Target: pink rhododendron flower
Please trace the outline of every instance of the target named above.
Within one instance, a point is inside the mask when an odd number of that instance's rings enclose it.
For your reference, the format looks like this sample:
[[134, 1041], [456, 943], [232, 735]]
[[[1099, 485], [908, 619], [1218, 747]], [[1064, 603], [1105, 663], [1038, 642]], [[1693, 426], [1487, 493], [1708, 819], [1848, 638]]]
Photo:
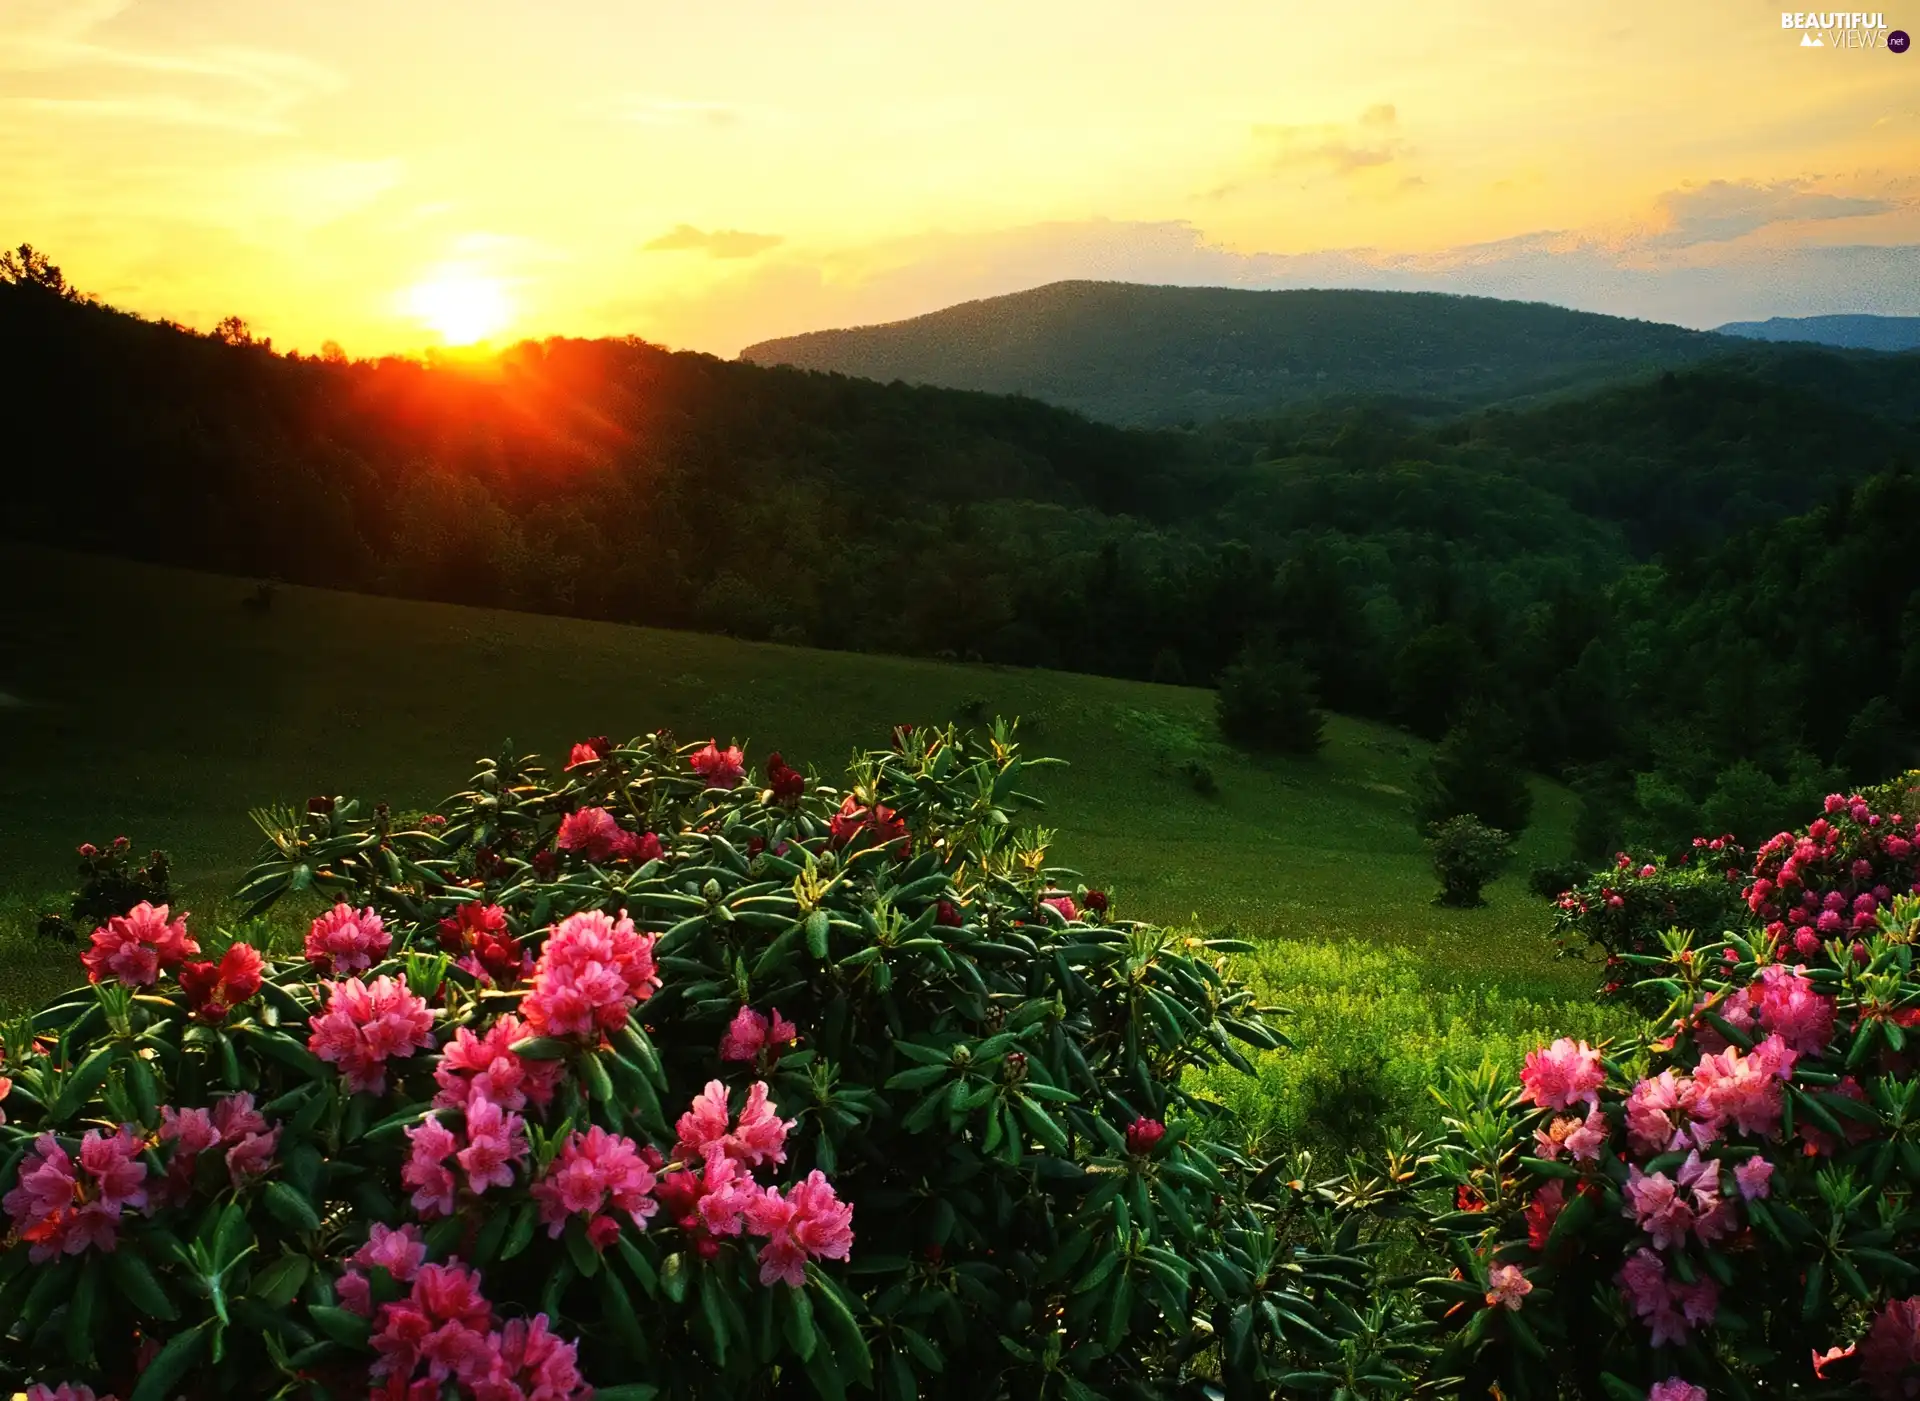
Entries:
[[570, 769], [579, 766], [595, 763], [604, 758], [614, 748], [607, 736], [598, 736], [582, 742], [578, 742], [572, 745], [566, 767]]
[[489, 1339], [490, 1350], [486, 1375], [470, 1383], [477, 1401], [584, 1401], [593, 1394], [578, 1371], [577, 1342], [563, 1341], [551, 1332], [547, 1315], [541, 1312], [529, 1320], [511, 1319]]
[[1777, 1035], [1791, 1050], [1803, 1055], [1819, 1055], [1824, 1051], [1832, 1034], [1835, 1004], [1832, 998], [1820, 994], [1804, 973], [1804, 965], [1789, 969], [1779, 964], [1772, 964], [1760, 970], [1757, 982], [1749, 987], [1759, 1023], [1768, 1031]]
[[126, 915], [114, 917], [93, 932], [90, 947], [80, 955], [92, 984], [112, 979], [130, 987], [152, 987], [161, 970], [173, 970], [200, 949], [187, 931], [185, 914], [169, 922], [169, 905], [154, 906], [144, 901]]
[[410, 1057], [416, 1050], [429, 1049], [433, 1045], [432, 1026], [436, 1013], [408, 989], [405, 979], [382, 975], [369, 986], [356, 977], [324, 984], [328, 1000], [324, 1011], [310, 1019], [312, 1031], [307, 1047], [320, 1059], [337, 1065], [350, 1089], [356, 1092], [384, 1093], [387, 1061]]
[[912, 849], [904, 821], [891, 809], [877, 802], [870, 810], [849, 793], [829, 823], [830, 838], [835, 848], [844, 847], [863, 831], [870, 830], [878, 843], [885, 845], [907, 838], [906, 852]]
[[654, 935], [638, 933], [623, 909], [616, 918], [597, 911], [574, 914], [560, 923], [548, 937], [534, 971], [531, 986], [521, 1006], [521, 1014], [537, 1035], [592, 1037], [624, 1027], [631, 1007], [650, 996], [659, 983], [653, 955]]
[[777, 1008], [771, 1010], [771, 1018], [743, 1006], [736, 1015], [723, 1037], [720, 1047], [722, 1061], [737, 1062], [755, 1061], [763, 1051], [773, 1051], [777, 1061], [778, 1049], [792, 1045], [798, 1036], [797, 1028], [782, 1018]]
[[1584, 1119], [1572, 1115], [1556, 1117], [1535, 1133], [1538, 1156], [1556, 1161], [1564, 1150], [1574, 1161], [1589, 1162], [1598, 1161], [1600, 1151], [1607, 1141], [1609, 1129], [1605, 1115], [1596, 1104], [1590, 1107]]
[[586, 807], [567, 815], [561, 822], [555, 844], [560, 850], [573, 852], [592, 862], [604, 862], [612, 855], [622, 832], [614, 816], [602, 807]]
[[1743, 1199], [1751, 1200], [1769, 1197], [1771, 1179], [1775, 1170], [1774, 1164], [1766, 1158], [1757, 1155], [1735, 1166], [1734, 1173], [1737, 1187]]
[[1692, 1203], [1664, 1173], [1645, 1174], [1636, 1166], [1630, 1169], [1629, 1179], [1624, 1189], [1626, 1200], [1622, 1213], [1636, 1221], [1641, 1229], [1647, 1232], [1656, 1250], [1669, 1250], [1682, 1243], [1694, 1220]]
[[370, 907], [357, 912], [344, 903], [338, 903], [329, 912], [313, 921], [306, 937], [304, 950], [307, 960], [322, 974], [335, 976], [365, 971], [386, 957], [393, 943], [380, 916]]
[[532, 971], [532, 955], [521, 948], [510, 930], [505, 912], [500, 906], [473, 901], [460, 906], [453, 915], [438, 921], [438, 941], [441, 948], [454, 956], [461, 967], [486, 983], [505, 987]]
[[376, 1268], [385, 1269], [395, 1282], [404, 1285], [411, 1282], [425, 1263], [427, 1248], [419, 1228], [410, 1223], [394, 1229], [382, 1223], [373, 1223], [368, 1241], [349, 1258], [347, 1268], [336, 1282], [335, 1289], [343, 1307], [364, 1317], [372, 1316], [371, 1283], [364, 1271]]
[[713, 740], [708, 745], [690, 756], [689, 765], [710, 789], [734, 789], [744, 778], [745, 770], [742, 751], [735, 745], [722, 751]]
[[1487, 1305], [1497, 1307], [1503, 1306], [1512, 1312], [1521, 1309], [1523, 1298], [1532, 1291], [1533, 1286], [1518, 1266], [1510, 1264], [1498, 1264], [1489, 1271], [1489, 1289], [1485, 1296]]
[[83, 1384], [71, 1383], [62, 1383], [52, 1387], [37, 1383], [27, 1387], [25, 1393], [26, 1401], [117, 1401], [112, 1394], [97, 1397], [92, 1388]]
[[466, 1146], [455, 1154], [455, 1159], [467, 1175], [467, 1186], [476, 1196], [484, 1193], [489, 1186], [509, 1187], [513, 1182], [512, 1164], [527, 1158], [529, 1147], [523, 1117], [502, 1108], [487, 1098], [475, 1096], [466, 1105], [464, 1131]]
[[1920, 1297], [1888, 1302], [1875, 1317], [1857, 1348], [1861, 1377], [1870, 1392], [1881, 1401], [1905, 1401], [1920, 1390]]
[[232, 944], [217, 964], [205, 961], [184, 961], [178, 970], [177, 978], [191, 1005], [191, 1016], [210, 1024], [222, 1021], [230, 1010], [257, 995], [262, 984], [265, 961], [256, 949], [243, 942]]
[[1789, 1078], [1797, 1055], [1776, 1035], [1767, 1037], [1747, 1055], [1732, 1047], [1717, 1055], [1702, 1056], [1693, 1076], [1705, 1106], [1715, 1124], [1731, 1125], [1741, 1133], [1770, 1137], [1778, 1130], [1784, 1106], [1783, 1082]]
[[1537, 1252], [1544, 1251], [1552, 1226], [1565, 1206], [1566, 1196], [1565, 1184], [1562, 1179], [1551, 1179], [1535, 1192], [1525, 1212], [1530, 1247]]
[[1148, 1156], [1166, 1136], [1165, 1124], [1159, 1120], [1145, 1117], [1134, 1120], [1126, 1126], [1124, 1137], [1127, 1151], [1134, 1156]]
[[709, 1082], [676, 1123], [678, 1142], [676, 1156], [688, 1162], [703, 1159], [712, 1151], [722, 1151], [730, 1126], [730, 1113], [727, 1089], [723, 1082], [716, 1080]]
[[449, 1163], [459, 1147], [459, 1138], [435, 1117], [430, 1116], [405, 1130], [410, 1146], [409, 1159], [402, 1169], [402, 1185], [412, 1189], [411, 1203], [415, 1211], [428, 1218], [453, 1215], [458, 1181]]
[[584, 1133], [573, 1133], [532, 1191], [550, 1238], [560, 1235], [570, 1215], [594, 1219], [613, 1212], [623, 1215], [642, 1231], [659, 1206], [653, 1196], [658, 1179], [634, 1141], [593, 1125]]
[[1717, 1311], [1718, 1285], [1704, 1278], [1689, 1286], [1669, 1278], [1663, 1261], [1650, 1249], [1641, 1247], [1626, 1262], [1617, 1277], [1623, 1296], [1632, 1312], [1650, 1328], [1652, 1345], [1657, 1347], [1685, 1343], [1691, 1327], [1711, 1322]]
[[1070, 896], [1061, 894], [1042, 899], [1041, 904], [1054, 910], [1064, 919], [1070, 922], [1079, 919], [1080, 911]]
[[509, 1012], [496, 1019], [483, 1036], [476, 1036], [469, 1027], [457, 1028], [453, 1041], [446, 1046], [434, 1074], [439, 1090], [432, 1104], [439, 1108], [465, 1108], [472, 1099], [483, 1098], [511, 1111], [524, 1110], [530, 1102], [538, 1109], [546, 1107], [565, 1068], [561, 1061], [528, 1061], [513, 1053], [512, 1046], [532, 1033], [520, 1018]]
[[1590, 1106], [1598, 1103], [1598, 1093], [1605, 1080], [1605, 1072], [1599, 1053], [1585, 1042], [1562, 1037], [1549, 1047], [1528, 1053], [1521, 1075], [1527, 1098], [1536, 1105], [1548, 1109], [1566, 1109], [1583, 1100]]
[[725, 1153], [750, 1168], [769, 1163], [777, 1165], [786, 1161], [784, 1142], [795, 1121], [781, 1120], [769, 1099], [769, 1089], [764, 1080], [749, 1086], [748, 1096], [725, 1146]]
[[1688, 1382], [1679, 1376], [1672, 1376], [1651, 1386], [1648, 1395], [1648, 1401], [1707, 1401], [1708, 1394], [1704, 1388]]
[[[482, 1293], [480, 1275], [456, 1260], [421, 1266], [413, 1279], [409, 1297], [384, 1306], [370, 1342], [379, 1355], [371, 1370], [375, 1379], [411, 1380], [423, 1365], [427, 1380], [440, 1384], [451, 1378], [469, 1387], [491, 1374], [497, 1347], [491, 1340], [494, 1318], [490, 1305]], [[441, 1387], [435, 1385], [429, 1394], [438, 1395]]]
[[841, 1202], [823, 1173], [815, 1169], [803, 1181], [795, 1183], [783, 1194], [769, 1189], [746, 1205], [746, 1225], [752, 1233], [767, 1238], [759, 1253], [761, 1284], [781, 1282], [798, 1289], [805, 1284], [805, 1265], [808, 1258], [846, 1260], [853, 1244], [852, 1205]]
[[22, 1239], [30, 1245], [29, 1259], [42, 1264], [63, 1254], [80, 1254], [91, 1247], [110, 1254], [116, 1247], [122, 1209], [142, 1210], [148, 1205], [147, 1166], [139, 1157], [142, 1146], [129, 1125], [109, 1137], [94, 1129], [82, 1137], [78, 1164], [49, 1132], [40, 1135], [21, 1161], [15, 1186], [0, 1201]]

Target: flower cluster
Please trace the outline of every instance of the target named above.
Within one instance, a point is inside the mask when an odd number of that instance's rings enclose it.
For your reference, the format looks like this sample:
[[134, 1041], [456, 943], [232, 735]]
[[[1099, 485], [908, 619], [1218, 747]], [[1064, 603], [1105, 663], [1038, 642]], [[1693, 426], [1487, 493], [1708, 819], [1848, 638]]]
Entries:
[[668, 1220], [694, 1233], [697, 1252], [709, 1257], [718, 1252], [718, 1238], [750, 1234], [764, 1239], [759, 1255], [760, 1282], [803, 1285], [807, 1258], [847, 1259], [853, 1241], [851, 1205], [840, 1202], [826, 1178], [817, 1170], [785, 1192], [753, 1181], [753, 1168], [785, 1162], [785, 1139], [793, 1124], [778, 1117], [763, 1081], [753, 1084], [737, 1117], [730, 1116], [728, 1089], [718, 1080], [709, 1083], [679, 1120], [673, 1168], [659, 1177], [654, 1190]]
[[382, 917], [371, 908], [355, 911], [345, 903], [340, 903], [312, 922], [305, 940], [304, 954], [316, 971], [326, 976], [339, 976], [367, 971], [385, 958], [392, 945], [392, 937], [385, 929]]
[[487, 1099], [508, 1110], [543, 1109], [551, 1100], [564, 1069], [559, 1061], [529, 1061], [514, 1053], [511, 1046], [531, 1034], [527, 1024], [511, 1012], [498, 1017], [482, 1034], [476, 1035], [469, 1027], [461, 1026], [444, 1049], [434, 1073], [439, 1090], [433, 1102], [436, 1108], [466, 1108], [473, 1099]]
[[387, 1061], [411, 1057], [415, 1051], [432, 1048], [435, 1012], [407, 987], [406, 979], [383, 975], [369, 985], [356, 978], [323, 984], [327, 997], [326, 1010], [312, 1018], [308, 1048], [322, 1060], [337, 1065], [351, 1091], [385, 1093]]
[[796, 802], [805, 791], [805, 776], [786, 763], [781, 753], [776, 751], [769, 754], [767, 762], [767, 775], [769, 787], [775, 802], [786, 804]]
[[743, 754], [739, 747], [731, 746], [722, 751], [711, 739], [706, 746], [689, 757], [689, 765], [710, 789], [732, 790], [740, 784], [745, 774]]
[[1604, 960], [1603, 999], [1631, 996], [1635, 977], [1628, 959], [1633, 956], [1657, 956], [1662, 952], [1661, 933], [1674, 926], [1714, 936], [1746, 915], [1741, 895], [1748, 854], [1729, 836], [1694, 839], [1691, 849], [1672, 857], [1647, 858], [1619, 852], [1612, 867], [1562, 892], [1555, 901], [1555, 940], [1561, 957], [1584, 955], [1588, 948], [1597, 949]]
[[405, 1130], [410, 1143], [409, 1159], [402, 1169], [402, 1185], [412, 1190], [411, 1204], [425, 1218], [453, 1215], [460, 1183], [455, 1170], [465, 1175], [466, 1190], [478, 1198], [491, 1187], [512, 1187], [515, 1164], [526, 1161], [529, 1151], [524, 1117], [480, 1095], [471, 1096], [462, 1110], [462, 1130], [457, 1134], [434, 1115]]
[[898, 856], [909, 856], [912, 850], [912, 840], [905, 823], [892, 808], [877, 802], [870, 806], [863, 804], [850, 793], [830, 820], [829, 828], [832, 844], [837, 848], [846, 846], [863, 833], [869, 833], [875, 843], [884, 846], [899, 844]]
[[571, 1216], [586, 1220], [589, 1241], [602, 1250], [618, 1236], [621, 1225], [612, 1212], [626, 1217], [642, 1230], [659, 1208], [652, 1195], [656, 1184], [655, 1170], [665, 1161], [656, 1149], [642, 1149], [631, 1140], [593, 1125], [586, 1132], [570, 1134], [552, 1165], [532, 1189], [549, 1236], [558, 1237]]
[[80, 955], [92, 984], [115, 980], [128, 987], [152, 988], [161, 971], [172, 971], [200, 949], [188, 932], [184, 915], [169, 921], [170, 907], [142, 902], [126, 915], [113, 917], [91, 934], [91, 946]]
[[215, 1152], [223, 1159], [231, 1185], [238, 1188], [264, 1175], [271, 1167], [282, 1131], [254, 1107], [254, 1094], [243, 1092], [216, 1099], [211, 1108], [162, 1106], [159, 1142], [173, 1144], [167, 1166], [166, 1191], [170, 1199], [183, 1200], [189, 1193], [201, 1154]]
[[459, 906], [453, 914], [438, 921], [438, 941], [441, 948], [455, 957], [457, 965], [486, 985], [507, 987], [532, 971], [533, 955], [521, 947], [511, 932], [505, 911], [498, 905], [472, 901]]
[[770, 1017], [743, 1006], [730, 1024], [720, 1044], [720, 1058], [727, 1062], [754, 1062], [765, 1053], [770, 1063], [777, 1062], [781, 1050], [795, 1044], [798, 1036], [797, 1028], [783, 1018], [777, 1008], [772, 1009]]
[[254, 997], [261, 989], [266, 963], [258, 951], [243, 942], [230, 945], [217, 964], [209, 961], [185, 961], [180, 966], [176, 977], [191, 1006], [191, 1014], [196, 1019], [211, 1024], [222, 1022], [229, 1011]]
[[624, 910], [616, 917], [597, 911], [572, 914], [551, 931], [535, 966], [521, 1013], [536, 1035], [556, 1037], [593, 1037], [625, 1027], [630, 1010], [660, 985], [653, 955], [654, 935], [637, 932]]
[[1781, 833], [1761, 846], [1745, 896], [1747, 906], [1781, 956], [1814, 960], [1832, 940], [1848, 945], [1876, 926], [1879, 912], [1895, 895], [1919, 892], [1915, 829], [1900, 813], [1881, 814], [1861, 795], [1831, 794], [1825, 801], [1823, 814], [1802, 833]]
[[500, 1322], [482, 1291], [481, 1275], [455, 1258], [443, 1264], [419, 1264], [413, 1272], [407, 1297], [380, 1307], [371, 1341], [379, 1356], [372, 1375], [387, 1385], [379, 1394], [435, 1397], [449, 1381], [482, 1401], [585, 1401], [593, 1393], [579, 1373], [577, 1345], [552, 1334], [546, 1314]]
[[17, 1185], [0, 1200], [21, 1239], [30, 1245], [30, 1260], [40, 1264], [64, 1254], [77, 1255], [91, 1248], [110, 1253], [116, 1248], [123, 1209], [144, 1210], [149, 1204], [147, 1164], [140, 1159], [142, 1144], [131, 1125], [123, 1125], [111, 1136], [92, 1129], [81, 1139], [78, 1163], [50, 1132], [37, 1137], [20, 1164]]

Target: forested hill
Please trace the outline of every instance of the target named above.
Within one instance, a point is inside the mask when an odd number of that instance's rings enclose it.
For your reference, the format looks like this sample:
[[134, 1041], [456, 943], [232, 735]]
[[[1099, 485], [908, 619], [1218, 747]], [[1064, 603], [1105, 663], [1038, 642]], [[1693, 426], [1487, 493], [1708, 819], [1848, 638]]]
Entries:
[[1308, 398], [1346, 391], [1424, 397], [1459, 408], [1592, 383], [1653, 368], [1684, 365], [1732, 349], [1723, 338], [1670, 325], [1578, 312], [1543, 304], [1441, 294], [1331, 290], [1265, 291], [1070, 281], [955, 306], [905, 321], [766, 341], [741, 351], [742, 360], [834, 371], [868, 378], [1028, 395], [1113, 423], [1161, 425], [1268, 414]]
[[[1842, 771], [1912, 752], [1910, 716], [1920, 716], [1920, 613], [1905, 553], [1882, 570], [1886, 509], [1911, 498], [1920, 359], [1770, 348], [1520, 409], [1488, 408], [1442, 420], [1353, 396], [1193, 431], [1117, 429], [1035, 401], [717, 360], [629, 341], [549, 340], [470, 366], [302, 359], [134, 318], [34, 285], [0, 285], [0, 400], [7, 496], [0, 534], [50, 545], [371, 592], [702, 630], [820, 647], [956, 657], [1206, 685], [1250, 645], [1279, 647], [1329, 706], [1437, 735], [1474, 711], [1504, 713], [1529, 761], [1597, 794], [1587, 845], [1595, 851], [1635, 824], [1671, 835], [1709, 811], [1763, 824]], [[1751, 743], [1740, 690], [1679, 663], [1712, 655], [1749, 669], [1782, 645], [1780, 627], [1829, 628], [1827, 601], [1874, 561], [1873, 632], [1846, 641], [1843, 677], [1813, 648]], [[1792, 554], [1781, 569], [1749, 569], [1751, 552]], [[128, 599], [128, 626], [165, 627]], [[1912, 649], [1879, 668], [1875, 648]]]

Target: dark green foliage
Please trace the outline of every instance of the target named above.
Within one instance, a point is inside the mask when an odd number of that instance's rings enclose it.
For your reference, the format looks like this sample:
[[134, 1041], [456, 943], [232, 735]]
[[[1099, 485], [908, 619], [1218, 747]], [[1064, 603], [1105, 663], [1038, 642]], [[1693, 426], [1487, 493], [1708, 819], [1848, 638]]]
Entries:
[[1600, 990], [1601, 997], [1638, 997], [1650, 1013], [1665, 1004], [1666, 994], [1637, 987], [1638, 979], [1629, 959], [1657, 956], [1664, 948], [1662, 935], [1675, 927], [1710, 940], [1749, 921], [1743, 892], [1750, 865], [1748, 850], [1728, 834], [1714, 838], [1693, 838], [1669, 855], [1619, 854], [1602, 869], [1586, 872], [1556, 893], [1555, 940], [1557, 957], [1598, 958], [1603, 962]]
[[1434, 752], [1416, 798], [1415, 815], [1421, 827], [1430, 829], [1456, 816], [1469, 815], [1512, 836], [1523, 830], [1531, 819], [1533, 798], [1517, 759], [1517, 743], [1511, 723], [1504, 714], [1487, 706], [1473, 706], [1451, 727]]
[[1296, 659], [1273, 647], [1257, 645], [1246, 649], [1220, 676], [1216, 698], [1216, 713], [1220, 730], [1230, 741], [1254, 750], [1296, 754], [1312, 754], [1323, 744], [1325, 717], [1318, 709], [1314, 679]]
[[1193, 791], [1203, 797], [1210, 798], [1218, 795], [1217, 782], [1210, 766], [1197, 759], [1189, 758], [1182, 763], [1180, 771], [1187, 780]]
[[1436, 903], [1459, 907], [1476, 907], [1484, 904], [1482, 889], [1504, 871], [1515, 855], [1509, 834], [1489, 827], [1468, 814], [1448, 818], [1433, 827], [1427, 839], [1431, 860], [1442, 887]]
[[1528, 887], [1530, 892], [1541, 899], [1556, 900], [1590, 873], [1591, 867], [1588, 863], [1570, 860], [1565, 862], [1534, 867], [1528, 874]]

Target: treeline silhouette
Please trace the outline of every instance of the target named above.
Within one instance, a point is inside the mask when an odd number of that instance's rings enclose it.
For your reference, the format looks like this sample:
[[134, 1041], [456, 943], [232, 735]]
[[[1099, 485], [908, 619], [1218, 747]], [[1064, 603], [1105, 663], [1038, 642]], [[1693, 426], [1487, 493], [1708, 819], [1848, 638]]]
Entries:
[[1589, 856], [1626, 837], [1667, 843], [1710, 823], [1750, 834], [1805, 807], [1804, 793], [1841, 775], [1869, 779], [1912, 756], [1911, 718], [1920, 718], [1920, 557], [1896, 539], [1912, 503], [1911, 434], [1920, 362], [1804, 353], [1680, 370], [1556, 405], [1431, 421], [1374, 400], [1332, 401], [1278, 419], [1214, 425], [1200, 432], [1121, 430], [1025, 399], [880, 383], [668, 351], [636, 340], [546, 340], [471, 366], [277, 355], [232, 318], [210, 337], [87, 302], [16, 260], [0, 266], [0, 389], [9, 486], [0, 532], [17, 539], [292, 582], [683, 628], [816, 646], [1037, 665], [1205, 686], [1249, 647], [1292, 659], [1329, 708], [1393, 721], [1435, 738], [1465, 715], [1538, 768], [1572, 779], [1588, 800], [1579, 840]]

